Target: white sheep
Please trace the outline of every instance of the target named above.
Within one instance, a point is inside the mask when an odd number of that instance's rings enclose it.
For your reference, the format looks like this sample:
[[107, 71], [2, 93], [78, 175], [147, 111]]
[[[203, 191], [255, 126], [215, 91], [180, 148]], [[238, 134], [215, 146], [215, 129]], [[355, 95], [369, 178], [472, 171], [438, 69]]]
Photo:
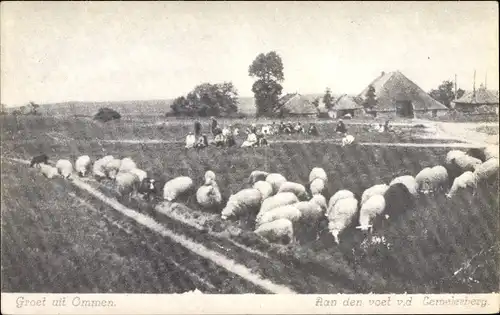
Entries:
[[434, 180], [433, 184], [434, 186], [434, 190], [441, 189], [447, 186], [448, 184], [448, 178], [449, 178], [447, 169], [444, 166], [438, 165], [431, 168], [434, 174]]
[[138, 187], [140, 183], [139, 177], [136, 175], [131, 173], [125, 172], [118, 172], [115, 178], [116, 187], [121, 196], [123, 197], [127, 196], [130, 199], [133, 193], [136, 192]]
[[282, 242], [287, 243], [292, 242], [294, 238], [293, 233], [293, 225], [291, 221], [287, 219], [279, 219], [274, 221], [262, 224], [255, 229], [255, 233], [265, 238], [271, 242]]
[[273, 193], [277, 193], [281, 185], [287, 181], [285, 177], [283, 175], [276, 173], [271, 173], [266, 177], [265, 181], [269, 182], [273, 187]]
[[206, 183], [199, 188], [196, 193], [196, 199], [198, 204], [204, 208], [211, 208], [219, 206], [222, 204], [222, 197], [218, 186], [215, 180], [209, 179]]
[[451, 150], [447, 153], [445, 161], [448, 165], [452, 164], [454, 159], [460, 156], [465, 155], [466, 155], [466, 152], [459, 150]]
[[375, 195], [382, 195], [386, 192], [389, 187], [389, 185], [385, 184], [377, 184], [375, 185], [374, 185], [364, 191], [361, 198], [361, 205], [362, 205], [371, 197]]
[[204, 175], [205, 185], [207, 185], [211, 183], [211, 182], [216, 180], [216, 176], [214, 172], [210, 170], [207, 170]]
[[332, 207], [333, 208], [328, 208], [328, 229], [334, 238], [335, 242], [339, 245], [339, 237], [340, 233], [348, 227], [352, 223], [357, 212], [358, 207], [358, 203], [357, 199], [351, 197], [338, 200]]
[[163, 191], [163, 196], [165, 200], [169, 201], [173, 201], [182, 195], [186, 194], [194, 188], [194, 184], [192, 179], [186, 176], [180, 176], [166, 182]]
[[499, 170], [499, 159], [497, 158], [491, 158], [484, 162], [475, 169], [474, 174], [477, 180], [477, 181], [489, 179], [490, 177], [498, 174]]
[[431, 167], [425, 167], [415, 176], [415, 180], [417, 184], [417, 191], [421, 192], [422, 193], [427, 194], [433, 190], [434, 172], [433, 172]]
[[89, 156], [87, 155], [83, 155], [79, 157], [78, 157], [76, 161], [75, 162], [75, 170], [78, 174], [79, 176], [84, 177], [87, 175], [90, 169], [91, 164], [91, 160]]
[[492, 158], [494, 158], [498, 159], [499, 157], [499, 147], [496, 145], [491, 145], [484, 148], [483, 151], [486, 161]]
[[278, 190], [278, 193], [292, 192], [293, 193], [300, 199], [305, 199], [309, 197], [305, 187], [301, 184], [294, 182], [287, 181], [282, 184]]
[[355, 140], [354, 136], [350, 135], [346, 135], [342, 140], [342, 147], [353, 144], [354, 140]]
[[94, 162], [93, 169], [93, 174], [96, 178], [97, 177], [103, 178], [107, 176], [106, 173], [105, 167], [110, 161], [114, 159], [115, 158], [111, 155], [108, 155]]
[[468, 155], [462, 155], [454, 158], [452, 161], [456, 165], [464, 172], [469, 171], [473, 172], [477, 166], [479, 166], [482, 162], [482, 161], [476, 158], [472, 157]]
[[115, 178], [120, 168], [122, 160], [114, 158], [108, 162], [104, 167], [105, 173], [106, 173], [108, 178], [113, 179]]
[[257, 170], [253, 170], [255, 171], [252, 171], [248, 179], [248, 184], [252, 185], [259, 181], [265, 181], [267, 176], [269, 175], [269, 173], [264, 171]]
[[128, 172], [133, 169], [137, 168], [137, 166], [135, 162], [130, 158], [126, 157], [128, 158], [123, 158], [121, 161], [119, 169], [119, 172]]
[[252, 188], [248, 188], [240, 191], [230, 196], [226, 205], [222, 211], [221, 216], [222, 220], [226, 220], [229, 218], [237, 218], [242, 215], [248, 214], [250, 210], [256, 210], [260, 205], [262, 201], [262, 196], [259, 190]]
[[316, 179], [322, 179], [325, 183], [325, 185], [328, 181], [328, 178], [326, 173], [324, 169], [323, 168], [315, 167], [311, 170], [311, 171], [309, 175], [309, 183], [311, 183]]
[[410, 175], [404, 175], [395, 178], [390, 182], [389, 186], [391, 186], [395, 184], [400, 183], [406, 186], [409, 192], [414, 196], [418, 196], [417, 186], [417, 182], [416, 182], [414, 177]]
[[46, 177], [50, 179], [51, 179], [60, 175], [59, 174], [58, 169], [50, 165], [41, 163], [40, 162], [39, 166], [41, 173]]
[[146, 171], [136, 168], [129, 170], [129, 173], [135, 174], [139, 179], [142, 182], [147, 176], [148, 178], [148, 175]]
[[327, 209], [331, 209], [339, 200], [349, 198], [355, 198], [354, 193], [348, 190], [340, 190], [336, 192], [329, 200]]
[[264, 213], [273, 209], [281, 206], [293, 204], [299, 202], [298, 198], [297, 197], [294, 193], [288, 192], [284, 192], [286, 193], [280, 193], [263, 200], [260, 210], [257, 216], [258, 217], [262, 216]]
[[326, 185], [324, 180], [320, 178], [315, 178], [310, 184], [309, 189], [312, 195], [318, 194], [322, 194], [324, 190]]
[[55, 166], [57, 169], [59, 174], [64, 178], [70, 178], [72, 174], [73, 168], [72, 164], [69, 160], [63, 159], [61, 159], [57, 161]]
[[310, 201], [314, 202], [321, 206], [321, 208], [325, 211], [327, 207], [327, 203], [326, 199], [323, 195], [319, 194], [314, 194], [310, 200]]
[[253, 188], [257, 189], [261, 192], [262, 196], [262, 200], [264, 200], [273, 195], [273, 188], [271, 184], [265, 181], [260, 180], [262, 181], [257, 181], [257, 182], [253, 184]]
[[382, 215], [385, 209], [386, 203], [385, 199], [383, 195], [374, 195], [367, 200], [361, 206], [359, 217], [359, 225], [357, 228], [363, 231], [372, 230], [372, 225], [373, 219], [378, 215]]
[[324, 210], [321, 205], [320, 206], [317, 202], [310, 200], [308, 201], [303, 201], [293, 204], [292, 205], [300, 211], [302, 215], [301, 216], [302, 221], [306, 222], [307, 223], [313, 223], [318, 222], [323, 216], [324, 218]]
[[256, 218], [256, 226], [257, 226], [280, 219], [287, 219], [294, 223], [298, 222], [302, 215], [299, 209], [298, 209], [292, 205], [287, 205], [278, 207], [266, 212], [261, 216]]
[[454, 180], [452, 186], [449, 191], [446, 195], [447, 198], [452, 198], [457, 192], [460, 189], [472, 188], [474, 192], [477, 185], [477, 179], [474, 173], [470, 171], [467, 171], [462, 174], [456, 178]]

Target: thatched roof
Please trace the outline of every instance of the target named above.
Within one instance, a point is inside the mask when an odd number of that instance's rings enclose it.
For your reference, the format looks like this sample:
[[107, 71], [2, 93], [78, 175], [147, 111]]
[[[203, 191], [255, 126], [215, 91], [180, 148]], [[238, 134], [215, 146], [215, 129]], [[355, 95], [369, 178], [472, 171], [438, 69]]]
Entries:
[[[415, 110], [448, 110], [447, 107], [434, 99], [413, 82], [405, 76], [399, 71], [393, 71], [395, 72], [383, 73], [370, 84], [375, 88], [375, 96], [377, 100], [377, 105], [375, 106], [375, 110], [384, 111], [391, 111], [396, 109], [396, 101], [411, 101]], [[366, 94], [369, 87], [368, 85], [358, 96], [363, 102], [366, 98]]]
[[287, 113], [294, 114], [308, 115], [317, 114], [318, 112], [317, 110], [309, 99], [298, 93], [290, 93], [283, 96], [279, 101], [278, 110], [284, 109]]
[[498, 92], [490, 90], [485, 89], [484, 87], [480, 87], [478, 90], [465, 93], [462, 97], [453, 102], [462, 104], [481, 105], [499, 105], [499, 99]]
[[360, 109], [364, 107], [356, 102], [356, 97], [350, 96], [346, 94], [344, 94], [337, 99], [334, 104], [333, 107], [334, 110], [349, 110]]

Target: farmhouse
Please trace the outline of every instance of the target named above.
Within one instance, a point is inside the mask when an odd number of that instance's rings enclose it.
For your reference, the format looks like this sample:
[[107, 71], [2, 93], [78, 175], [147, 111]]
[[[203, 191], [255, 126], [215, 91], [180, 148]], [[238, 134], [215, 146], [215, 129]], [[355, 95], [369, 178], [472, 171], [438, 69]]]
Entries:
[[309, 99], [309, 98], [302, 95], [298, 93], [290, 93], [283, 96], [278, 102], [275, 112], [281, 115], [285, 116], [294, 116], [315, 117], [318, 115], [318, 111]]
[[405, 76], [399, 70], [387, 73], [384, 72], [362, 91], [358, 96], [363, 103], [366, 99], [366, 94], [370, 85], [374, 87], [375, 91], [375, 97], [377, 102], [372, 111], [373, 115], [379, 117], [405, 117], [409, 118], [420, 117], [434, 117], [442, 115], [450, 111], [447, 107], [435, 100], [425, 92], [417, 85]]
[[347, 114], [349, 114], [353, 117], [365, 114], [363, 106], [359, 104], [360, 100], [356, 100], [355, 97], [344, 94], [337, 99], [334, 103], [333, 108], [329, 112], [329, 117], [334, 118], [341, 117]]
[[499, 97], [497, 92], [491, 90], [487, 90], [482, 84], [479, 89], [466, 93], [460, 98], [452, 103], [452, 107], [453, 107], [458, 111], [462, 112], [479, 114], [488, 113], [496, 113], [498, 116], [499, 104]]

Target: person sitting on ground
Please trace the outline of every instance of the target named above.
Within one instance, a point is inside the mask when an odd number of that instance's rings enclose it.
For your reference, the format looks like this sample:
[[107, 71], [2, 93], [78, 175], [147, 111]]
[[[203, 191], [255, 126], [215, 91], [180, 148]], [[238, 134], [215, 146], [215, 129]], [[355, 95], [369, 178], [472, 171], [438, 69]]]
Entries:
[[286, 126], [284, 122], [282, 121], [281, 120], [279, 127], [279, 132], [281, 133], [285, 132]]
[[191, 132], [189, 132], [189, 133], [186, 137], [186, 143], [185, 148], [192, 148], [194, 147], [196, 143], [196, 139], [195, 135]]
[[315, 136], [318, 136], [319, 134], [319, 133], [314, 123], [311, 123], [309, 128], [308, 130], [308, 134]]
[[302, 133], [304, 131], [303, 127], [299, 121], [294, 128], [295, 132], [298, 133]]
[[257, 131], [257, 127], [255, 123], [252, 123], [250, 128], [250, 132], [252, 133], [256, 133]]
[[390, 127], [389, 122], [389, 120], [386, 120], [384, 127], [385, 131], [388, 132], [392, 131], [392, 127]]
[[225, 139], [223, 138], [225, 138], [222, 133], [218, 133], [215, 137], [214, 139], [214, 143], [216, 147], [222, 147], [224, 145]]
[[231, 133], [230, 135], [225, 138], [225, 142], [228, 147], [232, 147], [232, 146], [236, 145], [236, 142], [233, 134]]
[[339, 119], [338, 123], [335, 130], [336, 133], [345, 134], [347, 131], [347, 129], [345, 125], [342, 120], [343, 119]]
[[195, 146], [198, 149], [204, 148], [208, 146], [208, 140], [206, 135], [204, 133], [203, 135], [199, 137], [197, 142]]
[[243, 143], [241, 146], [242, 147], [252, 147], [256, 145], [257, 145], [258, 140], [256, 134], [254, 133], [249, 133], [247, 139]]

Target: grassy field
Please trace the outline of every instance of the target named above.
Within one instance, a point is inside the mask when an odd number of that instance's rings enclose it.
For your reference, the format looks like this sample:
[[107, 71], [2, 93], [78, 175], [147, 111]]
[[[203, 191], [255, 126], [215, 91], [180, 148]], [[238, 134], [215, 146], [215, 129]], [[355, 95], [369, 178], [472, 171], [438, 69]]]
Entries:
[[[497, 182], [482, 186], [477, 196], [466, 194], [449, 202], [443, 195], [417, 198], [415, 210], [406, 213], [379, 232], [393, 245], [389, 250], [383, 245], [373, 245], [364, 250], [360, 245], [364, 236], [352, 228], [345, 232], [341, 246], [335, 246], [331, 237], [324, 232], [318, 241], [306, 237], [299, 239], [300, 244], [284, 246], [269, 244], [251, 232], [251, 226], [242, 222], [222, 222], [216, 213], [203, 212], [193, 203], [171, 207], [170, 217], [158, 213], [153, 204], [135, 201], [128, 205], [154, 217], [167, 226], [215, 249], [222, 245], [234, 251], [223, 252], [264, 276], [289, 286], [302, 293], [372, 292], [389, 293], [489, 292], [498, 290], [498, 186]], [[249, 284], [237, 279], [222, 283], [218, 279], [233, 279], [221, 271], [195, 260], [189, 268], [206, 280], [201, 281], [190, 275], [179, 283], [167, 282], [168, 273], [154, 279], [158, 269], [171, 269], [186, 275], [167, 260], [184, 255], [181, 248], [166, 252], [155, 248], [175, 247], [135, 224], [113, 215], [113, 211], [61, 180], [47, 181], [39, 175], [34, 179], [25, 166], [13, 167], [2, 163], [2, 210], [3, 248], [27, 248], [18, 259], [13, 249], [3, 255], [4, 274], [33, 272], [27, 275], [14, 277], [1, 285], [8, 290], [49, 291], [47, 278], [30, 281], [25, 279], [38, 279], [40, 272], [20, 268], [23, 262], [38, 265], [32, 269], [55, 266], [46, 274], [63, 279], [62, 291], [107, 292], [111, 290], [127, 292], [172, 292], [201, 287], [208, 292], [252, 292], [259, 292]], [[216, 173], [224, 198], [245, 187], [245, 181], [252, 169], [283, 173], [289, 180], [306, 183], [311, 167], [322, 166], [330, 177], [325, 197], [329, 198], [338, 189], [349, 189], [359, 196], [366, 188], [404, 174], [416, 175], [422, 168], [443, 163], [447, 150], [438, 148], [398, 148], [354, 146], [345, 148], [329, 143], [276, 143], [269, 147], [216, 149], [211, 147], [201, 151], [185, 150], [182, 144], [146, 144], [100, 143], [91, 139], [155, 139], [167, 137], [176, 139], [192, 126], [184, 124], [161, 125], [162, 128], [153, 128], [145, 122], [130, 124], [119, 122], [102, 125], [83, 119], [23, 118], [5, 120], [2, 135], [2, 156], [28, 159], [35, 154], [46, 152], [53, 162], [62, 157], [73, 159], [84, 153], [96, 158], [109, 154], [119, 157], [131, 156], [145, 170], [165, 180], [181, 175], [190, 176], [199, 186], [206, 170], [211, 169]], [[109, 271], [120, 269], [120, 276], [131, 275], [131, 282], [121, 283]], [[75, 276], [98, 277], [97, 266], [103, 269], [103, 284], [94, 278], [83, 281]], [[262, 253], [265, 258], [246, 249], [236, 248], [232, 241]], [[109, 184], [95, 186], [112, 196]], [[82, 206], [77, 202], [89, 202], [97, 211]], [[150, 245], [142, 253], [136, 250], [145, 242]], [[126, 231], [106, 222], [120, 222]], [[470, 259], [470, 266], [455, 274]], [[320, 129], [321, 139], [327, 133], [326, 129]], [[375, 138], [375, 142], [397, 141]], [[81, 199], [69, 198], [68, 194], [75, 194]], [[78, 265], [79, 260], [93, 264]], [[86, 235], [78, 236], [77, 229]], [[58, 268], [65, 270], [57, 275]], [[19, 226], [31, 228], [19, 230]]]

